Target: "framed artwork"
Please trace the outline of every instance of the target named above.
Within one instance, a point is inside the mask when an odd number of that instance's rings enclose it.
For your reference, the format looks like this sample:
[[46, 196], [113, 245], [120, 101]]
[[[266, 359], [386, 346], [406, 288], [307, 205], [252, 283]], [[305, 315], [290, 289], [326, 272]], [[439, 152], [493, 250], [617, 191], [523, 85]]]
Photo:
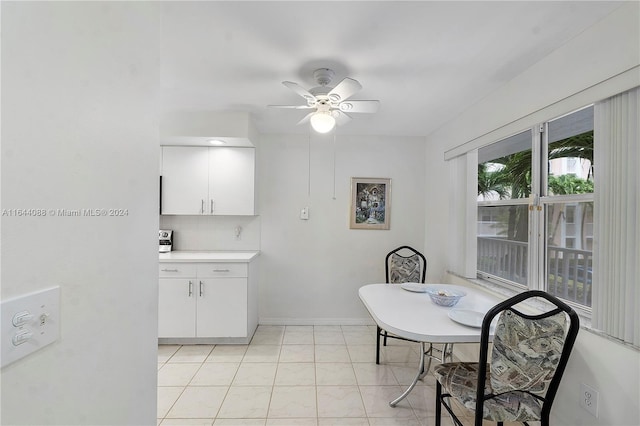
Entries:
[[386, 230], [390, 229], [391, 185], [391, 178], [369, 178], [351, 177], [351, 184], [350, 229], [371, 229]]

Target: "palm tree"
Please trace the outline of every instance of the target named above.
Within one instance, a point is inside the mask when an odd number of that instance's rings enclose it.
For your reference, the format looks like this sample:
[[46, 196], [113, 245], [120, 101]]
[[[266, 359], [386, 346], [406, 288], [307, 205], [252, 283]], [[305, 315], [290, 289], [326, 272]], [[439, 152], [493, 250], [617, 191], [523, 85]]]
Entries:
[[559, 176], [549, 175], [548, 180], [548, 184], [550, 191], [553, 195], [565, 195], [570, 194], [593, 193], [593, 180], [586, 180], [578, 177], [574, 174], [567, 174]]
[[[550, 175], [548, 179], [549, 191], [554, 195], [560, 195], [590, 193], [594, 192], [593, 172], [594, 162], [593, 164], [594, 148], [593, 130], [577, 135], [549, 144], [549, 160], [560, 158], [576, 158], [589, 161], [589, 169], [586, 180], [571, 174], [556, 176]], [[587, 209], [593, 210], [593, 203], [587, 203], [584, 209], [580, 209], [581, 234], [581, 246], [585, 246], [585, 223], [587, 216]], [[557, 222], [550, 237], [552, 241], [557, 231], [558, 223]]]
[[486, 199], [496, 193], [501, 200], [506, 198], [510, 195], [509, 190], [509, 175], [503, 171], [505, 169], [490, 171], [486, 162], [482, 164], [478, 164], [478, 195], [483, 195]]
[[594, 152], [593, 131], [589, 131], [584, 133], [577, 135], [555, 142], [549, 144], [549, 160], [557, 158], [578, 158], [584, 160], [588, 160], [590, 163], [590, 167], [587, 180], [591, 181], [593, 178], [593, 160]]
[[[497, 171], [491, 172], [486, 172], [487, 168], [487, 163], [479, 165], [478, 190], [479, 194], [483, 191], [487, 194], [487, 189], [499, 193], [500, 199], [511, 198], [527, 198], [531, 191], [531, 150], [519, 152], [493, 160], [489, 163], [497, 164], [501, 166]], [[507, 224], [506, 238], [510, 240], [519, 241], [527, 241], [528, 235], [528, 224], [526, 215], [523, 216], [517, 206], [510, 206]], [[480, 177], [481, 169], [489, 176], [483, 178], [483, 185], [493, 184], [485, 188], [481, 188], [481, 179]]]

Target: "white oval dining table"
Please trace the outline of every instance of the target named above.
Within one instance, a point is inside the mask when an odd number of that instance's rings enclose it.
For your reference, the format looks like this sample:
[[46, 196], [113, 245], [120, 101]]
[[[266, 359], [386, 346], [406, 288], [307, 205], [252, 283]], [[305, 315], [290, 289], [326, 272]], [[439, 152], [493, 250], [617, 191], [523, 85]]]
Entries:
[[[432, 288], [461, 290], [467, 293], [454, 307], [447, 307], [436, 305], [426, 292], [407, 291], [399, 284], [368, 284], [359, 289], [359, 297], [375, 322], [381, 329], [398, 336], [421, 343], [421, 353], [417, 374], [410, 386], [397, 398], [389, 403], [394, 406], [408, 395], [416, 384], [426, 373], [424, 358], [433, 359], [444, 362], [447, 357], [451, 358], [451, 351], [453, 343], [480, 343], [480, 327], [464, 325], [451, 319], [448, 314], [453, 310], [478, 312], [484, 314], [501, 300], [476, 289], [448, 284], [421, 284]], [[444, 344], [440, 357], [434, 356], [432, 344]], [[425, 347], [429, 343], [429, 350]]]

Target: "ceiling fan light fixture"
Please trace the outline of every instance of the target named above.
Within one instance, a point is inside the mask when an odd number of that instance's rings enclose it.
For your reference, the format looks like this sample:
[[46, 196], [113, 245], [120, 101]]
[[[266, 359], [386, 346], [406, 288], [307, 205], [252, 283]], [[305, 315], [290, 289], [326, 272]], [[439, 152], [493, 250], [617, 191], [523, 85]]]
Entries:
[[327, 133], [332, 130], [335, 126], [336, 122], [335, 118], [327, 111], [318, 111], [311, 116], [310, 121], [312, 127], [316, 132], [321, 133]]
[[310, 123], [315, 132], [322, 133], [328, 133], [338, 125], [342, 126], [351, 120], [350, 113], [373, 113], [378, 112], [380, 101], [376, 100], [353, 100], [345, 101], [363, 88], [358, 81], [348, 77], [343, 78], [335, 87], [332, 83], [335, 74], [331, 69], [325, 68], [315, 69], [313, 75], [319, 86], [308, 89], [308, 90], [296, 83], [289, 81], [282, 81], [283, 85], [305, 99], [307, 105], [269, 105], [269, 107], [292, 109], [316, 109], [310, 112], [301, 119], [297, 124]]

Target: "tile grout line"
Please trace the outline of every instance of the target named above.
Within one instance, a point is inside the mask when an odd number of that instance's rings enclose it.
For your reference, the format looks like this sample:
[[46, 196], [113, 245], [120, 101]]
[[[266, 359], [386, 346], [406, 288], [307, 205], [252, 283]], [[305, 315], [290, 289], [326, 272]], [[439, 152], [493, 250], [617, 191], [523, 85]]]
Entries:
[[[185, 385], [180, 393], [175, 399], [171, 405], [163, 416], [161, 421], [160, 422], [161, 425], [167, 417], [166, 417], [185, 391], [187, 387], [187, 385]], [[167, 360], [164, 364], [163, 367], [167, 364], [169, 364], [169, 362], [175, 355], [184, 345], [179, 345], [179, 346], [176, 350]]]
[[318, 392], [318, 388], [316, 362], [316, 344], [315, 329], [314, 325], [313, 332], [313, 354], [314, 384], [316, 411], [315, 409], [316, 415], [316, 426], [319, 422], [319, 409]]
[[268, 421], [269, 417], [269, 413], [271, 408], [272, 401], [275, 388], [275, 383], [278, 372], [280, 365], [280, 358], [283, 347], [284, 334], [284, 332], [281, 340], [280, 349], [278, 353], [278, 356], [276, 364], [276, 369], [271, 387], [271, 390], [269, 398], [269, 402], [267, 405], [267, 409], [265, 415], [265, 426]]
[[[213, 418], [212, 425], [213, 426], [218, 418], [218, 417], [226, 399], [228, 396], [234, 381], [239, 371], [242, 364], [242, 360], [240, 360], [240, 361], [237, 368], [230, 381], [224, 396], [217, 411]], [[215, 350], [215, 345], [211, 352], [208, 356], [210, 356], [213, 351], [214, 348]], [[246, 353], [246, 349], [243, 355], [243, 360]], [[206, 362], [207, 357], [204, 362]]]

